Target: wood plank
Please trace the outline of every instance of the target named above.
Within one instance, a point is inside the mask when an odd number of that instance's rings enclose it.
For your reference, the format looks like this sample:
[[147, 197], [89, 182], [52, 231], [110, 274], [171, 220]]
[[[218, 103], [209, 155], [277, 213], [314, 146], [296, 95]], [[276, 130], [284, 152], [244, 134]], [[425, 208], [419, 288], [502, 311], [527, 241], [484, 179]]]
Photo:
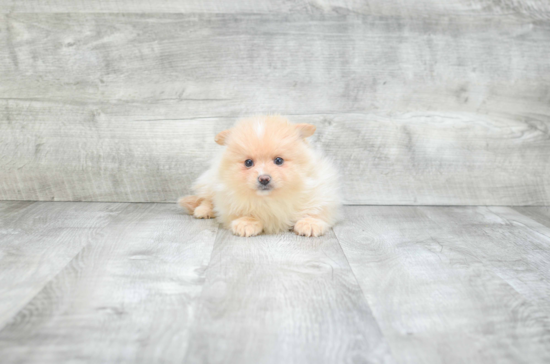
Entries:
[[18, 312], [53, 278], [61, 271], [70, 260], [74, 258], [83, 247], [105, 236], [107, 225], [124, 209], [125, 204], [36, 203], [25, 202], [0, 202], [0, 298], [0, 329]]
[[425, 18], [403, 19], [399, 17], [316, 14], [14, 14], [3, 17], [0, 41], [6, 44], [0, 63], [0, 151], [4, 157], [0, 162], [0, 200], [173, 201], [185, 193], [217, 149], [211, 136], [229, 126], [238, 116], [278, 111], [298, 122], [314, 122], [319, 128], [318, 140], [342, 168], [345, 203], [355, 204], [437, 204], [537, 205], [550, 204], [550, 137], [550, 62], [550, 27], [547, 23], [503, 17]]
[[[25, 209], [36, 202], [33, 201], [0, 201], [0, 219], [1, 227], [5, 229], [8, 225], [7, 224], [8, 219], [14, 219], [20, 215], [21, 211]], [[2, 233], [5, 234], [5, 231]]]
[[550, 139], [549, 135], [550, 119], [537, 117], [511, 118], [494, 114], [485, 116], [467, 113], [448, 113], [425, 112], [397, 115], [346, 115], [326, 117], [317, 122], [321, 144], [328, 154], [334, 158], [341, 172], [344, 196], [346, 204], [429, 205], [475, 205], [479, 204], [540, 205], [550, 202]]
[[[498, 260], [505, 257], [511, 269], [513, 259], [525, 266], [530, 266], [536, 253], [514, 256], [519, 250], [512, 247], [520, 243], [516, 238], [530, 233], [520, 226], [511, 226], [485, 208], [407, 207], [346, 207], [346, 220], [335, 228], [336, 234], [396, 360], [402, 363], [489, 363], [542, 363], [550, 360], [550, 312], [519, 293], [501, 277], [503, 269], [496, 269]], [[491, 261], [489, 252], [501, 252]]]
[[[360, 114], [292, 116], [294, 122], [308, 122], [317, 125], [317, 134], [313, 139], [333, 159], [340, 170], [344, 202], [348, 204], [401, 204], [456, 205], [481, 204], [538, 205], [550, 202], [550, 139], [546, 133], [547, 123], [544, 118], [526, 116], [522, 119], [454, 113], [412, 113], [390, 116], [370, 113]], [[233, 118], [193, 119], [189, 120], [139, 121], [148, 117], [140, 115], [143, 109], [128, 107], [120, 108], [120, 114], [102, 114], [99, 120], [87, 122], [88, 117], [93, 118], [94, 106], [50, 106], [43, 108], [40, 103], [10, 103], [16, 119], [10, 124], [0, 122], [0, 148], [4, 157], [0, 164], [7, 173], [0, 174], [0, 199], [112, 201], [174, 201], [180, 196], [190, 193], [190, 186], [221, 148], [213, 142], [213, 135], [232, 124]]]
[[83, 249], [58, 276], [47, 285], [0, 333], [0, 350], [3, 359], [9, 362], [42, 363], [57, 363], [73, 361], [92, 363], [178, 362], [185, 353], [190, 322], [194, 316], [194, 302], [201, 289], [218, 225], [211, 221], [196, 221], [180, 212], [176, 206], [163, 204], [132, 204], [118, 216], [116, 223], [111, 225], [109, 233]]
[[547, 23], [495, 17], [430, 19], [351, 15], [219, 14], [13, 14], [2, 16], [0, 41], [6, 44], [4, 57], [0, 57], [1, 99], [76, 104], [146, 103], [142, 108], [155, 104], [178, 107], [176, 119], [272, 112], [300, 114], [384, 111], [456, 111], [549, 114], [547, 90], [550, 79], [550, 66], [546, 60], [549, 55], [550, 27]]
[[541, 224], [547, 226], [545, 227], [550, 227], [550, 206], [530, 206], [526, 207], [524, 206], [522, 207], [515, 207], [514, 210], [515, 210], [524, 215], [525, 215]]
[[324, 363], [367, 362], [372, 363], [393, 362], [386, 345], [332, 231], [322, 238], [302, 238], [290, 233], [242, 239], [223, 229], [219, 234], [206, 275], [205, 285], [200, 300], [200, 307], [185, 362], [196, 363]]
[[[545, 322], [550, 326], [550, 284], [550, 269], [550, 228], [511, 208], [507, 207], [445, 208], [420, 207], [421, 212], [435, 224], [447, 225], [439, 231], [449, 237], [455, 236], [460, 237], [460, 248], [467, 250], [469, 254], [482, 261], [485, 267], [489, 268], [502, 278], [531, 303], [545, 312]], [[455, 220], [453, 224], [448, 223]]]
[[[546, 226], [512, 208], [506, 207], [490, 207], [486, 213], [482, 207], [478, 209], [486, 217], [484, 221], [477, 216], [469, 216], [469, 222], [464, 222], [473, 225], [483, 224], [486, 221], [497, 222], [499, 227], [497, 231], [491, 228], [471, 229], [473, 237], [469, 241], [473, 241], [481, 234], [490, 236], [482, 244], [478, 243], [471, 247], [471, 251], [482, 258], [497, 274], [503, 278], [517, 291], [523, 295], [532, 303], [536, 304], [543, 309], [548, 317], [550, 317], [550, 263], [550, 226]], [[545, 321], [550, 325], [550, 318]], [[503, 241], [508, 243], [503, 247]]]
[[336, 14], [355, 13], [383, 15], [420, 16], [451, 16], [489, 14], [497, 14], [501, 16], [510, 16], [527, 17], [537, 19], [550, 19], [550, 4], [544, 0], [506, 0], [502, 1], [486, 0], [463, 1], [459, 0], [448, 0], [443, 2], [436, 0], [387, 0], [382, 2], [374, 0], [351, 1], [337, 0], [297, 0], [287, 1], [265, 0], [243, 0], [232, 2], [221, 0], [188, 0], [184, 1], [170, 0], [149, 1], [145, 0], [124, 0], [108, 1], [88, 0], [84, 1], [66, 0], [0, 0], [0, 11], [9, 13], [18, 12], [135, 12], [200, 13], [316, 13], [324, 12]]

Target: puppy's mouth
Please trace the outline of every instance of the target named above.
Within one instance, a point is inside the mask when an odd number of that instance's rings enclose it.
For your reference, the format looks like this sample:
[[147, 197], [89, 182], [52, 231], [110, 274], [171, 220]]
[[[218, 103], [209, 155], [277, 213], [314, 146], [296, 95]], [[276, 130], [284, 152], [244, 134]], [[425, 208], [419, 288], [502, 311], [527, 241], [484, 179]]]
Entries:
[[258, 186], [257, 184], [257, 190], [259, 194], [266, 194], [273, 190], [275, 188], [271, 185], [263, 185], [259, 184]]

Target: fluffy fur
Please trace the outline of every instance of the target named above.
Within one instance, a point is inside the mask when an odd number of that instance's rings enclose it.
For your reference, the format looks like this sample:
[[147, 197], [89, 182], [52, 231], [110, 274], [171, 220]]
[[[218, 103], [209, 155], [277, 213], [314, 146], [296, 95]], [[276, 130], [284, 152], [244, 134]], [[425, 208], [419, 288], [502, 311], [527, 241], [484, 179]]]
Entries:
[[[262, 116], [241, 120], [231, 129], [219, 133], [214, 140], [219, 144], [225, 146], [224, 150], [207, 171], [202, 174], [193, 186], [194, 196], [187, 196], [180, 199], [179, 204], [197, 218], [216, 218], [235, 234], [241, 236], [252, 236], [263, 232], [271, 234], [292, 229], [299, 235], [310, 236], [321, 236], [338, 220], [341, 205], [338, 190], [338, 180], [336, 171], [332, 165], [321, 153], [310, 146], [306, 139], [315, 132], [315, 126], [308, 124], [292, 124], [285, 118], [278, 116]], [[264, 186], [259, 181], [259, 176], [269, 176], [270, 182]], [[279, 165], [274, 162], [277, 156], [285, 161]], [[245, 160], [253, 160], [253, 165], [248, 168], [245, 164]]]

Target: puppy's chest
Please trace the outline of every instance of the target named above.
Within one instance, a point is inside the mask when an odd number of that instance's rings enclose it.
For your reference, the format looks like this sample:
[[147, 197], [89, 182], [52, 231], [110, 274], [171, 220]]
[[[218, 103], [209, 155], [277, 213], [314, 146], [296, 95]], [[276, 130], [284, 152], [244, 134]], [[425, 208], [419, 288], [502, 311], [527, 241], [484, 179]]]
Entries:
[[252, 216], [264, 221], [270, 221], [277, 220], [283, 222], [289, 222], [297, 219], [300, 212], [299, 199], [264, 198], [259, 198], [246, 201], [235, 201], [227, 200], [225, 201], [233, 206], [228, 206], [233, 214], [243, 216]]

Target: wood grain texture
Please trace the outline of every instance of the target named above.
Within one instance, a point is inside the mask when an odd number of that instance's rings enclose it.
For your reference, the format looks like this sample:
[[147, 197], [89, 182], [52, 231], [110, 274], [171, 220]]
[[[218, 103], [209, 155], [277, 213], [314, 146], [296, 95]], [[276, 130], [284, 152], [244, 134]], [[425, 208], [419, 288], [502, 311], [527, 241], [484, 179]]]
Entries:
[[550, 27], [549, 23], [493, 17], [437, 19], [349, 15], [294, 15], [272, 14], [259, 15], [139, 14], [12, 14], [2, 16], [1, 41], [6, 45], [0, 63], [1, 86], [0, 95], [3, 100], [71, 104], [147, 104], [139, 107], [163, 107], [177, 115], [171, 118], [225, 117], [248, 113], [276, 112], [287, 114], [343, 113], [382, 111], [469, 111], [483, 113], [493, 111], [515, 115], [525, 113], [549, 115], [550, 66], [546, 60], [550, 54]]
[[[409, 207], [357, 207], [346, 207], [346, 221], [335, 227], [336, 234], [397, 362], [404, 363], [489, 363], [543, 363], [550, 360], [550, 310], [529, 294], [536, 288], [548, 288], [547, 260], [550, 244], [550, 235], [538, 234], [521, 224], [513, 224], [494, 213], [493, 208]], [[539, 283], [534, 280], [523, 281], [529, 276], [543, 278]]]
[[550, 228], [550, 206], [530, 206], [526, 207], [525, 206], [521, 207], [517, 207], [513, 208], [520, 213], [532, 219], [545, 226]]
[[214, 133], [228, 127], [240, 115], [279, 112], [298, 122], [311, 122], [318, 125], [320, 143], [342, 168], [344, 201], [351, 204], [443, 204], [541, 205], [550, 203], [550, 136], [550, 27], [547, 22], [504, 17], [402, 17], [298, 12], [289, 14], [4, 14], [0, 39], [5, 45], [0, 54], [0, 169], [0, 200], [173, 201], [186, 192], [218, 148], [212, 141]]
[[0, 202], [0, 329], [39, 292], [53, 278], [61, 271], [70, 260], [74, 258], [83, 247], [104, 237], [109, 224], [123, 209], [123, 204], [36, 203], [23, 202]]
[[[498, 221], [498, 231], [494, 232], [490, 229], [482, 229], [473, 236], [474, 240], [479, 233], [490, 235], [490, 239], [486, 239], [482, 244], [476, 244], [472, 249], [478, 256], [483, 258], [492, 269], [503, 278], [517, 291], [523, 295], [531, 302], [544, 309], [547, 314], [544, 320], [550, 327], [550, 288], [548, 284], [550, 280], [550, 225], [543, 225], [528, 215], [520, 214], [514, 209], [507, 207], [490, 207], [488, 221]], [[483, 223], [479, 217], [471, 216], [469, 224], [478, 224]], [[502, 241], [509, 242], [504, 247]]]
[[0, 352], [4, 361], [12, 363], [59, 363], [63, 362], [126, 363], [180, 362], [186, 350], [190, 322], [194, 316], [194, 302], [201, 289], [217, 229], [213, 221], [193, 221], [191, 217], [184, 215], [174, 206], [163, 204], [132, 204], [127, 207], [107, 236], [84, 248], [55, 279], [50, 282], [0, 333]]
[[19, 12], [59, 12], [63, 13], [72, 12], [114, 12], [195, 13], [326, 13], [340, 14], [353, 13], [385, 15], [418, 16], [427, 16], [450, 15], [454, 16], [487, 14], [503, 16], [513, 16], [540, 19], [550, 19], [550, 4], [545, 0], [474, 0], [470, 1], [458, 0], [439, 1], [435, 0], [388, 0], [384, 1], [370, 0], [289, 0], [282, 1], [272, 0], [243, 0], [232, 2], [221, 0], [188, 0], [184, 1], [170, 0], [149, 1], [145, 0], [120, 0], [110, 1], [88, 0], [0, 0], [0, 12], [8, 13]]
[[0, 202], [0, 308], [0, 355], [2, 363], [128, 363], [180, 362], [191, 363], [429, 363], [547, 363], [550, 359], [550, 227], [546, 222], [548, 207], [516, 207], [347, 206], [345, 220], [322, 238], [302, 238], [290, 233], [250, 238], [237, 238], [210, 220], [196, 220], [183, 214], [176, 206], [163, 204], [137, 204], [33, 202]]
[[[545, 119], [530, 115], [520, 121], [500, 116], [481, 116], [476, 114], [412, 113], [391, 116], [370, 114], [291, 116], [291, 121], [315, 123], [318, 131], [313, 140], [334, 160], [340, 171], [344, 202], [350, 204], [397, 204], [462, 205], [475, 204], [541, 205], [550, 201], [550, 147], [549, 126]], [[221, 149], [212, 139], [216, 133], [231, 125], [234, 119], [148, 120], [137, 110], [124, 106], [129, 115], [102, 114], [96, 118], [94, 111], [85, 106], [53, 106], [54, 110], [22, 102], [12, 109], [22, 110], [16, 122], [0, 128], [0, 138], [6, 141], [1, 147], [5, 156], [0, 163], [7, 173], [1, 174], [0, 199], [116, 201], [174, 201], [180, 196], [190, 193], [190, 186]], [[40, 109], [41, 113], [35, 124], [30, 120]], [[78, 111], [80, 122], [74, 122], [73, 113]]]
[[206, 275], [205, 285], [200, 300], [200, 307], [185, 362], [196, 363], [388, 363], [393, 361], [384, 341], [337, 241], [332, 231], [322, 238], [302, 238], [290, 233], [250, 238], [236, 237], [224, 229], [218, 237]]

